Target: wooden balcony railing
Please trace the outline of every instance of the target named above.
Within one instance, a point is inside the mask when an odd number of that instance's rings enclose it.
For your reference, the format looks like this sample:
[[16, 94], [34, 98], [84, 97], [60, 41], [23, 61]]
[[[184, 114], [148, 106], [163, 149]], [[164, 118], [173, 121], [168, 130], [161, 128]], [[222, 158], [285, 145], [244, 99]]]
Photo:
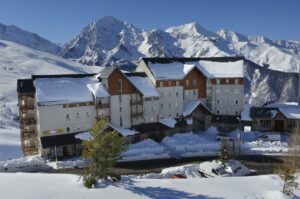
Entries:
[[110, 108], [110, 104], [108, 103], [104, 104], [97, 104], [97, 108], [103, 109], [104, 108]]
[[137, 112], [139, 113], [132, 113], [131, 116], [132, 118], [143, 117], [143, 113], [141, 112]]
[[143, 103], [143, 101], [141, 100], [137, 101], [131, 100], [130, 103], [131, 106], [136, 105], [142, 105]]
[[21, 124], [24, 125], [24, 124], [27, 125], [31, 125], [36, 124], [36, 119], [34, 118], [21, 118]]

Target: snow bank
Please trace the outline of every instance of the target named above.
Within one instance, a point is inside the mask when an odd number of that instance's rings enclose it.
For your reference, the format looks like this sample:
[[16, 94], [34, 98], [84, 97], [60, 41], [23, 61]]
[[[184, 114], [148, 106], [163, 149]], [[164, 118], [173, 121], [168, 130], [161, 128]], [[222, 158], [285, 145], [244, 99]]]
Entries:
[[250, 154], [256, 154], [273, 153], [285, 153], [289, 151], [289, 147], [287, 143], [286, 142], [276, 141], [269, 141], [257, 140], [259, 141], [246, 142], [242, 143], [242, 145], [243, 153]]
[[127, 151], [122, 153], [120, 161], [129, 161], [140, 160], [155, 159], [170, 158], [170, 157], [166, 151], [165, 147], [162, 146], [156, 142], [151, 139], [147, 139], [137, 143], [129, 145], [129, 146]]
[[78, 159], [73, 159], [61, 161], [53, 162], [48, 162], [47, 164], [54, 169], [58, 169], [73, 168], [85, 168], [87, 165], [87, 161], [82, 158], [76, 158]]
[[4, 172], [35, 172], [46, 171], [50, 169], [50, 168], [42, 158], [38, 156], [29, 156], [27, 157], [26, 157], [15, 159], [0, 162], [0, 173], [1, 171]]
[[169, 149], [172, 153], [172, 154], [176, 154], [182, 157], [200, 156], [209, 155], [216, 155], [216, 151], [217, 152], [219, 147], [219, 143], [215, 141], [211, 141], [205, 137], [200, 135], [192, 134], [194, 133], [190, 132], [188, 133], [182, 133], [174, 134], [173, 136], [169, 136], [164, 138], [161, 143]]

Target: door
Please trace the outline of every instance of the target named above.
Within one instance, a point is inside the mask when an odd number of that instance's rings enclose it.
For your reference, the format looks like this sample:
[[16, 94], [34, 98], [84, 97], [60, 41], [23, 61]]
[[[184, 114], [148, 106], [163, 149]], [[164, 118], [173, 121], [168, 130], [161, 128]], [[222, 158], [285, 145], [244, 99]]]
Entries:
[[278, 132], [283, 132], [284, 130], [284, 120], [275, 120], [275, 131]]

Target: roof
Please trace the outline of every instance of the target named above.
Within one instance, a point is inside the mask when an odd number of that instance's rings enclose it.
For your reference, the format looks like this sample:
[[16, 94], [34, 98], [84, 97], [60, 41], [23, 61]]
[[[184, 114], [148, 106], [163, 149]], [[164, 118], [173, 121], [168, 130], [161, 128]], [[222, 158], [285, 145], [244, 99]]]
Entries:
[[141, 133], [148, 133], [152, 132], [168, 130], [173, 129], [159, 122], [154, 122], [152, 123], [142, 123], [138, 125], [132, 125], [132, 129]]
[[[195, 67], [204, 74], [207, 78], [244, 78], [244, 58], [240, 57], [213, 57], [211, 58], [143, 58], [144, 63], [145, 62], [155, 78], [158, 80], [171, 79], [182, 79]], [[223, 69], [226, 68], [226, 70]]]
[[270, 119], [275, 117], [279, 111], [277, 108], [265, 107], [251, 107], [250, 112], [250, 117], [253, 118], [268, 118]]
[[116, 131], [122, 135], [124, 137], [137, 134], [138, 132], [134, 130], [126, 128], [115, 127], [115, 126], [109, 123], [108, 122], [107, 126], [112, 128], [112, 129]]
[[284, 103], [277, 102], [269, 104], [268, 104], [264, 107], [273, 108], [277, 108], [286, 118], [291, 119], [300, 119], [300, 107], [297, 102], [292, 102]]
[[134, 86], [145, 98], [150, 97], [159, 97], [159, 94], [149, 78], [145, 76], [145, 77], [136, 75], [138, 76], [136, 76], [130, 75], [126, 77], [129, 79], [129, 80]]
[[147, 57], [142, 59], [148, 66], [148, 63], [164, 63], [181, 62], [181, 63], [190, 62], [204, 60], [210, 61], [221, 62], [225, 62], [242, 60], [245, 58], [243, 57]]
[[31, 79], [18, 79], [17, 82], [17, 92], [22, 93], [26, 93], [35, 92], [35, 88], [33, 84], [33, 80]]
[[160, 118], [160, 123], [161, 123], [171, 128], [175, 128], [175, 126], [177, 122], [178, 121], [172, 118], [162, 118], [161, 120]]
[[193, 100], [188, 103], [189, 104], [184, 105], [183, 111], [182, 115], [185, 117], [186, 117], [192, 114], [192, 113], [195, 109], [201, 105], [202, 106], [209, 112], [211, 113], [211, 111], [209, 109], [201, 100], [197, 99], [198, 100]]
[[88, 89], [92, 92], [95, 98], [108, 97], [110, 96], [106, 88], [102, 83], [98, 82], [96, 83], [87, 84]]
[[117, 67], [106, 67], [96, 76], [102, 78], [107, 79], [116, 68]]
[[92, 77], [88, 77], [76, 78], [70, 77], [48, 78], [38, 78], [33, 81], [34, 85], [36, 89], [36, 100], [39, 105], [50, 105], [65, 104], [85, 102], [90, 102], [94, 101], [93, 94], [87, 86], [88, 84], [96, 83], [100, 81], [94, 76]]

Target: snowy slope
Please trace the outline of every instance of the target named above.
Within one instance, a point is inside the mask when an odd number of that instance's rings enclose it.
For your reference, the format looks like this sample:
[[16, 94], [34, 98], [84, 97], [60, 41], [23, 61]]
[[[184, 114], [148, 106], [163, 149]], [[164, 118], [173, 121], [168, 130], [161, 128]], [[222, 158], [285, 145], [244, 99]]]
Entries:
[[[280, 191], [284, 185], [277, 175], [267, 175], [246, 177], [208, 178], [180, 179], [130, 179], [115, 183], [105, 182], [101, 183], [98, 188], [89, 190], [83, 187], [80, 177], [76, 175], [66, 174], [44, 174], [38, 173], [34, 174], [24, 173], [16, 173], [12, 174], [6, 173], [0, 173], [0, 188], [1, 198], [6, 199], [38, 199], [36, 198], [55, 199], [59, 198], [68, 199], [74, 199], [78, 198], [85, 199], [112, 198], [135, 199], [147, 199], [151, 198], [158, 199], [212, 199], [216, 198], [233, 199], [239, 199], [243, 198], [254, 199], [260, 198], [271, 199], [280, 199], [287, 198]], [[299, 189], [295, 193], [295, 199], [300, 196]]]
[[0, 40], [0, 72], [1, 76], [0, 81], [0, 160], [4, 160], [13, 157], [17, 157], [21, 155], [20, 151], [19, 124], [17, 120], [18, 112], [16, 87], [17, 79], [28, 78], [33, 74], [65, 74], [76, 73], [95, 72], [100, 71], [101, 67], [85, 66], [75, 62], [69, 61], [51, 54], [40, 52], [12, 42]]
[[43, 38], [36, 34], [26, 31], [23, 30], [15, 26], [11, 26], [2, 24], [0, 22], [0, 40], [5, 40], [14, 42], [28, 47], [37, 50], [54, 54], [58, 54], [60, 50], [60, 48], [58, 45], [51, 42]]

